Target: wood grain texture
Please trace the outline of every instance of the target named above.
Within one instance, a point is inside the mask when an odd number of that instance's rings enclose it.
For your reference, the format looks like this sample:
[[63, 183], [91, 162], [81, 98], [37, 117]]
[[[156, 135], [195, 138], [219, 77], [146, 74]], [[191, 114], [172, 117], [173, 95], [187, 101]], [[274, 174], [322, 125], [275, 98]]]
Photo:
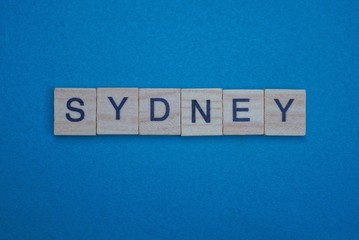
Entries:
[[[97, 103], [98, 107], [97, 114], [97, 134], [126, 135], [138, 135], [138, 88], [97, 88]], [[120, 114], [119, 119], [116, 119], [116, 110], [115, 108], [109, 99], [110, 96], [118, 107], [125, 97], [127, 97], [127, 99], [120, 110]]]
[[[96, 135], [96, 89], [86, 88], [55, 88], [54, 93], [54, 135]], [[71, 119], [80, 119], [81, 113], [74, 111], [69, 110], [67, 106], [67, 102], [72, 98], [77, 98], [82, 100], [83, 105], [78, 101], [72, 101], [70, 106], [82, 110], [84, 114], [83, 120], [77, 122], [73, 122], [69, 120], [66, 116], [67, 113]]]
[[[265, 135], [288, 136], [304, 136], [306, 133], [306, 90], [289, 90], [269, 89], [265, 89]], [[292, 104], [289, 107], [286, 113], [286, 118], [284, 122], [283, 119], [282, 112], [277, 103], [275, 99], [280, 102], [281, 105], [284, 109], [292, 98], [293, 100]]]
[[[223, 90], [223, 135], [264, 135], [264, 90]], [[249, 111], [237, 111], [234, 115], [233, 108], [247, 108]], [[233, 103], [233, 99], [245, 99], [250, 102], [239, 102]], [[249, 118], [248, 121], [243, 121], [243, 118]], [[233, 120], [234, 116], [237, 121]], [[238, 121], [239, 118], [242, 121]]]
[[[181, 135], [180, 112], [180, 89], [173, 89], [170, 88], [166, 89], [139, 89], [139, 135]], [[168, 102], [169, 110], [169, 114], [167, 118], [161, 121], [151, 121], [151, 98], [159, 98], [163, 99]], [[154, 109], [154, 118], [160, 118], [164, 116], [166, 112], [166, 105], [162, 102], [158, 101], [153, 103]]]
[[[181, 112], [182, 136], [191, 136], [222, 135], [222, 89], [181, 89]], [[195, 110], [196, 114], [196, 122], [192, 123], [192, 100], [196, 100], [206, 114], [207, 99], [210, 101], [210, 122], [208, 123], [206, 122], [197, 109]]]

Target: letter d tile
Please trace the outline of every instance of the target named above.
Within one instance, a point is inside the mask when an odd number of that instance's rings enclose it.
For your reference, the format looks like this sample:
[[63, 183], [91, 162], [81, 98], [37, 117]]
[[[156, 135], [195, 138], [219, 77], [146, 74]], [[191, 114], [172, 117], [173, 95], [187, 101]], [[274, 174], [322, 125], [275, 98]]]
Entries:
[[154, 89], [150, 88], [146, 89], [144, 88], [139, 90], [139, 131], [140, 135], [180, 135], [181, 131], [180, 120], [180, 89], [159, 89], [161, 88]]

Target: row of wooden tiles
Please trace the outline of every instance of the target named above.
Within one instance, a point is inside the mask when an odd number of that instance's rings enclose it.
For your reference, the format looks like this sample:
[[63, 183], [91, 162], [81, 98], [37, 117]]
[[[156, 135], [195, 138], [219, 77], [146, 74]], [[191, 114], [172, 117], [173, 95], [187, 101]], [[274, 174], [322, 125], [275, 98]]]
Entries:
[[238, 90], [212, 89], [138, 88], [56, 88], [54, 94], [54, 135], [94, 135], [98, 134], [157, 135], [173, 135], [192, 136], [215, 135], [266, 135], [289, 136], [304, 136], [306, 132], [306, 90], [271, 89], [259, 90]]

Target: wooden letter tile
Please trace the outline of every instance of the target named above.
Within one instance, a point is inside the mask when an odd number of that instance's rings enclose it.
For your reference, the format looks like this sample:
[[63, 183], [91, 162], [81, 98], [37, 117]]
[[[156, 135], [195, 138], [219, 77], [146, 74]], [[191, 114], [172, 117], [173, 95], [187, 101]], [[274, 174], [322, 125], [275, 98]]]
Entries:
[[97, 104], [98, 108], [97, 113], [97, 134], [112, 134], [117, 135], [124, 134], [131, 135], [138, 135], [138, 88], [97, 88]]
[[264, 135], [264, 90], [223, 90], [223, 135]]
[[96, 135], [96, 89], [86, 88], [55, 88], [54, 95], [54, 135]]
[[181, 89], [181, 102], [182, 136], [222, 135], [222, 89]]
[[265, 89], [265, 135], [290, 136], [304, 136], [306, 133], [306, 94], [305, 90], [277, 90]]
[[140, 135], [180, 135], [181, 131], [180, 118], [180, 89], [139, 89], [139, 99], [140, 104], [139, 109], [140, 109], [139, 114], [140, 123], [139, 130]]

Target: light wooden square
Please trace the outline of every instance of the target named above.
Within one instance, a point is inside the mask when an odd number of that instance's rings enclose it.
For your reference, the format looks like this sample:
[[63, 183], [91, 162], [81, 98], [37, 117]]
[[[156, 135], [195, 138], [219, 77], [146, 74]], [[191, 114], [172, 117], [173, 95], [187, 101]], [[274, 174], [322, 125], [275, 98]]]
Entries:
[[[158, 89], [140, 89], [139, 92], [139, 131], [140, 135], [181, 135], [180, 112], [180, 89], [173, 89], [169, 88], [165, 89]], [[153, 99], [153, 118], [151, 122], [151, 99]], [[168, 107], [168, 117], [162, 120], [165, 116]], [[166, 108], [166, 103], [168, 105]]]
[[[306, 133], [306, 90], [287, 90], [269, 89], [265, 89], [265, 135], [290, 136], [304, 136]], [[286, 120], [282, 119], [282, 112], [281, 110], [275, 101], [276, 98], [284, 109], [292, 98], [293, 101], [286, 113]]]
[[96, 89], [86, 88], [55, 88], [54, 93], [54, 135], [96, 135]]
[[[181, 89], [181, 113], [182, 136], [194, 136], [217, 135], [222, 135], [222, 89]], [[192, 119], [192, 100], [196, 100], [205, 114], [207, 113], [207, 100], [211, 101], [210, 102], [210, 122], [207, 123], [199, 112], [197, 108], [195, 108], [196, 120], [193, 124]]]
[[[97, 88], [97, 103], [98, 107], [97, 114], [97, 134], [130, 135], [138, 135], [138, 88]], [[119, 119], [117, 119], [117, 112], [115, 108], [109, 98], [111, 97], [116, 106], [121, 106], [120, 105], [124, 98], [127, 98], [123, 105], [119, 111]]]
[[[264, 135], [264, 90], [223, 90], [223, 135]], [[237, 101], [234, 104], [233, 100]], [[238, 109], [236, 111], [232, 109]]]

